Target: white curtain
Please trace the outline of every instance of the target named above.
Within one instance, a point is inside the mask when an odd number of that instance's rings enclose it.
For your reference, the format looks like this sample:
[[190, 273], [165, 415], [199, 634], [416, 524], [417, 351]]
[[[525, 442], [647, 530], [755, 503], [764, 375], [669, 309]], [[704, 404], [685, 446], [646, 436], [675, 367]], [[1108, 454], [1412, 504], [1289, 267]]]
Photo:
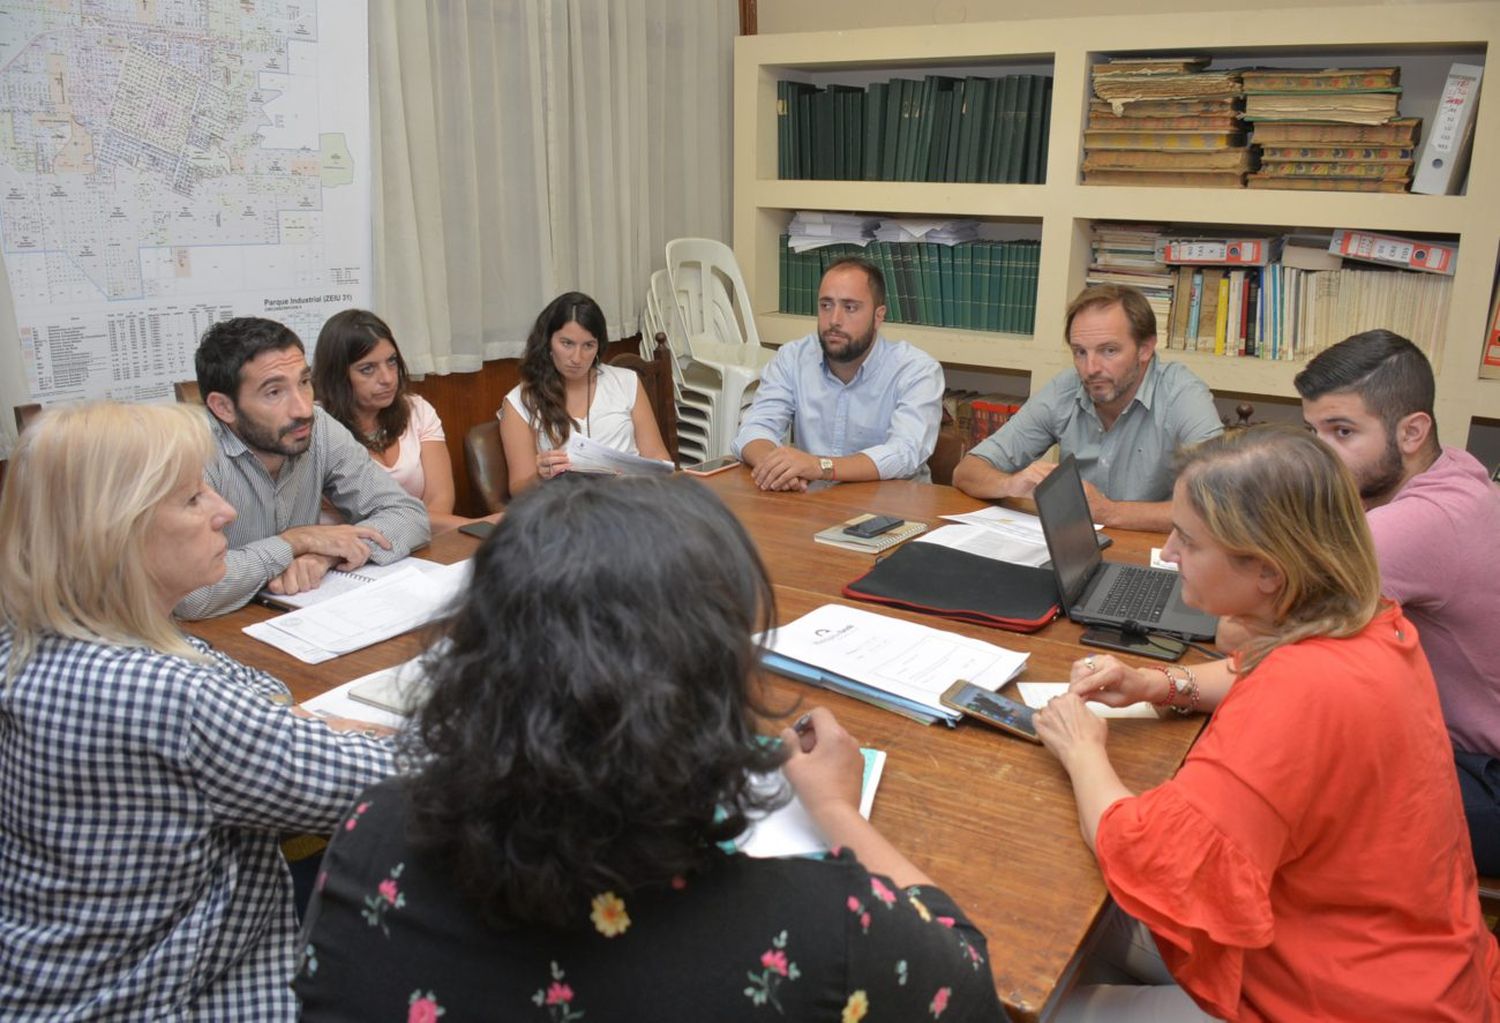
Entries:
[[732, 0], [370, 0], [370, 23], [375, 185], [375, 308], [391, 325], [411, 369], [419, 373], [475, 370], [482, 360], [518, 355], [536, 313], [559, 292], [580, 289], [600, 301], [614, 338], [634, 333], [650, 272], [663, 265], [665, 241], [690, 234], [729, 240], [731, 71], [739, 6]]

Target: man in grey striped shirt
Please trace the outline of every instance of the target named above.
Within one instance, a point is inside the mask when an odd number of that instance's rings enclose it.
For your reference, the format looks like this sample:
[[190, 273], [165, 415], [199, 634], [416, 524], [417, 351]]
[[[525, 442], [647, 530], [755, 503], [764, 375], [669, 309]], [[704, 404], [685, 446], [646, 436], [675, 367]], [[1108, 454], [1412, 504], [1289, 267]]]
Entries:
[[[194, 591], [175, 608], [180, 618], [197, 619], [225, 613], [246, 604], [261, 588], [287, 595], [315, 588], [330, 568], [353, 569], [369, 560], [381, 565], [399, 559], [430, 540], [430, 525], [424, 505], [399, 487], [342, 425], [313, 404], [311, 377], [303, 345], [294, 332], [275, 321], [245, 316], [213, 325], [205, 334], [196, 353], [196, 373], [218, 449], [206, 470], [207, 482], [237, 510], [238, 517], [226, 527], [228, 572], [220, 583]], [[325, 495], [349, 525], [319, 525], [320, 507]]]

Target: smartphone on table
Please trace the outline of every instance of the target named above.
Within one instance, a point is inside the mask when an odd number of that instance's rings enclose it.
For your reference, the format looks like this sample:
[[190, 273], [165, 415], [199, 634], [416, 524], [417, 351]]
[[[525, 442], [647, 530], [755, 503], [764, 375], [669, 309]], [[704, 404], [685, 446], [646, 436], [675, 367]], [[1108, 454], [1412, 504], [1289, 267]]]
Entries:
[[895, 516], [885, 515], [874, 515], [852, 525], [847, 526], [842, 530], [845, 534], [864, 539], [869, 539], [883, 534], [899, 526], [903, 525], [905, 520]]
[[1084, 645], [1119, 651], [1140, 656], [1175, 662], [1182, 657], [1187, 648], [1185, 643], [1174, 638], [1143, 633], [1126, 633], [1118, 628], [1097, 626], [1085, 629], [1078, 641]]
[[1031, 742], [1041, 744], [1033, 720], [1033, 710], [1025, 705], [961, 679], [956, 681], [939, 697], [942, 704], [961, 713]]
[[692, 475], [706, 477], [725, 471], [739, 465], [741, 461], [731, 456], [727, 456], [683, 466], [683, 471]]

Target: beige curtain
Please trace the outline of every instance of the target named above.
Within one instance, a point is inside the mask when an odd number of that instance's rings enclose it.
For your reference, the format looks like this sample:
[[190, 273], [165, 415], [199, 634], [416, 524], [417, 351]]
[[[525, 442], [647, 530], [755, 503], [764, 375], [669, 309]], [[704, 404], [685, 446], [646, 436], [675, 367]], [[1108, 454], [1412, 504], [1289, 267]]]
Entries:
[[581, 289], [600, 301], [614, 337], [634, 334], [650, 271], [662, 265], [665, 241], [683, 235], [729, 238], [731, 69], [737, 0], [370, 0], [370, 26], [375, 185], [374, 189], [375, 307], [391, 324], [413, 372], [474, 371], [484, 359], [517, 355], [537, 311], [562, 290]]

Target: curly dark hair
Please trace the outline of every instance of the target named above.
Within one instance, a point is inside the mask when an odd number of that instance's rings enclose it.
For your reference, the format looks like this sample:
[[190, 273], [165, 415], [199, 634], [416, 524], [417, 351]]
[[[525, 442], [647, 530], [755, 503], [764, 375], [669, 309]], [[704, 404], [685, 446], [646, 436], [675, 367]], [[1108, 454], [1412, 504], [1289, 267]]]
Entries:
[[764, 568], [742, 527], [711, 491], [686, 477], [590, 479], [569, 475], [519, 497], [473, 559], [473, 583], [437, 633], [443, 638], [426, 663], [431, 695], [401, 739], [403, 754], [417, 768], [411, 784], [411, 840], [451, 872], [457, 885], [493, 923], [577, 924], [585, 920], [590, 899], [606, 889], [624, 893], [702, 869], [720, 854], [717, 844], [743, 832], [749, 814], [774, 808], [787, 797], [751, 788], [750, 774], [775, 770], [784, 754], [757, 738], [756, 719], [786, 713], [763, 705], [748, 684], [760, 652], [751, 635], [774, 621], [773, 595]]
[[[407, 430], [410, 412], [407, 398], [409, 375], [399, 348], [388, 325], [372, 311], [348, 309], [335, 314], [326, 321], [320, 332], [314, 351], [312, 371], [314, 391], [322, 407], [368, 447], [382, 451]], [[395, 351], [398, 378], [395, 399], [377, 414], [378, 435], [384, 442], [371, 440], [357, 423], [353, 390], [349, 377], [350, 368], [370, 353], [382, 340], [390, 342]]]
[[549, 303], [538, 316], [528, 337], [520, 365], [521, 399], [526, 412], [555, 447], [563, 447], [571, 433], [572, 421], [566, 410], [565, 386], [553, 360], [551, 341], [553, 335], [571, 322], [576, 322], [597, 340], [599, 348], [595, 358], [595, 368], [599, 363], [608, 340], [606, 319], [600, 306], [588, 295], [576, 291], [562, 294]]

